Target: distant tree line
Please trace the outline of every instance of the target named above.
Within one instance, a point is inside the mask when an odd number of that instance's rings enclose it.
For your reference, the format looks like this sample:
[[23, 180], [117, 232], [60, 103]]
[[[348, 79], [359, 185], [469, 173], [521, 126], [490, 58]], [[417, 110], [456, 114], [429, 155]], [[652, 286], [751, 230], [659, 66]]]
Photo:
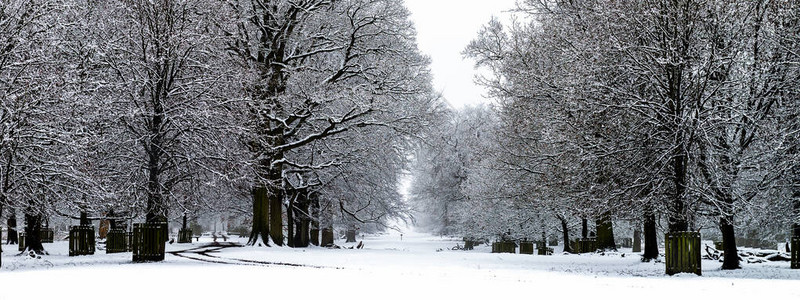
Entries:
[[589, 221], [594, 220], [600, 246], [614, 248], [612, 222], [626, 220], [645, 231], [645, 259], [656, 259], [659, 224], [665, 219], [663, 231], [678, 232], [717, 227], [725, 249], [724, 269], [739, 269], [735, 237], [753, 229], [778, 228], [800, 237], [800, 167], [798, 138], [800, 102], [800, 3], [793, 1], [708, 0], [578, 1], [535, 0], [518, 2], [513, 20], [504, 24], [495, 19], [485, 26], [464, 53], [488, 72], [478, 80], [497, 101], [489, 108], [475, 108], [453, 113], [442, 128], [428, 133], [429, 144], [418, 153], [413, 198], [430, 213], [431, 226], [445, 234], [491, 238], [511, 228], [523, 233], [527, 224], [562, 232], [566, 244], [572, 226], [580, 226], [585, 238]]

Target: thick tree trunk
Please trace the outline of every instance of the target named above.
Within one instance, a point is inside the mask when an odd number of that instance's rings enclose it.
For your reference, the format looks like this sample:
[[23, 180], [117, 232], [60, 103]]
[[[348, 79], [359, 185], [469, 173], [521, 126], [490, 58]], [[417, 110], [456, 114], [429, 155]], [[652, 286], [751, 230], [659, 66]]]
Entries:
[[559, 216], [558, 217], [559, 221], [560, 219], [562, 230], [563, 240], [564, 246], [563, 251], [566, 252], [570, 252], [573, 250], [570, 248], [569, 231], [569, 227], [566, 218]]
[[278, 246], [282, 246], [284, 245], [282, 208], [283, 206], [282, 202], [282, 197], [283, 193], [279, 192], [274, 192], [269, 195], [270, 200], [269, 207], [269, 216], [270, 226], [269, 233], [271, 237], [274, 244]]
[[7, 244], [17, 244], [19, 243], [18, 238], [17, 223], [16, 214], [14, 210], [10, 210], [10, 215], [7, 220], [8, 230]]
[[112, 208], [109, 212], [108, 211], [107, 217], [109, 224], [109, 228], [112, 229], [118, 229], [118, 225], [116, 219], [116, 215], [113, 210]]
[[720, 218], [720, 228], [722, 235], [722, 239], [724, 251], [724, 259], [722, 269], [729, 270], [737, 269], [741, 268], [736, 244], [734, 227], [733, 224], [733, 216], [724, 216]]
[[257, 245], [259, 238], [261, 239], [266, 246], [269, 246], [269, 202], [268, 191], [266, 187], [257, 187], [252, 190], [253, 202], [253, 224], [250, 236], [247, 245], [253, 246]]
[[588, 225], [588, 221], [586, 218], [582, 218], [581, 222], [581, 234], [583, 239], [588, 238], [588, 232], [589, 234]]
[[27, 251], [33, 251], [38, 254], [46, 254], [45, 250], [41, 242], [40, 233], [42, 218], [41, 214], [35, 214], [31, 212], [25, 212], [25, 245]]
[[686, 188], [686, 182], [687, 168], [686, 164], [687, 158], [685, 154], [675, 156], [672, 160], [674, 175], [674, 180], [673, 178], [675, 192], [671, 203], [668, 228], [670, 232], [681, 232], [688, 231], [689, 227], [684, 199]]
[[[148, 184], [148, 189], [146, 213], [146, 222], [160, 222], [166, 215], [166, 211], [162, 193], [161, 195], [160, 170], [160, 160], [161, 144], [157, 145], [151, 145], [149, 152], [148, 171], [149, 175]], [[160, 140], [153, 138], [152, 143], [158, 143]]]
[[644, 216], [644, 252], [642, 256], [642, 261], [649, 261], [658, 258], [659, 254], [658, 248], [657, 231], [655, 214], [651, 210], [647, 210]]
[[637, 226], [637, 227], [634, 231], [632, 250], [633, 253], [638, 253], [642, 251], [641, 246], [642, 242], [641, 237], [641, 231], [639, 226]]
[[86, 211], [82, 211], [80, 214], [80, 219], [79, 224], [85, 226], [92, 225], [92, 224], [88, 217], [88, 213]]
[[613, 224], [610, 215], [607, 213], [603, 213], [600, 217], [596, 219], [597, 243], [598, 249], [607, 250], [612, 250], [616, 251], [616, 247], [614, 239], [613, 228]]
[[297, 199], [294, 203], [294, 207], [291, 208], [294, 212], [294, 225], [295, 233], [293, 237], [294, 238], [293, 247], [309, 247], [309, 232], [310, 228], [308, 196], [306, 190], [300, 190]]

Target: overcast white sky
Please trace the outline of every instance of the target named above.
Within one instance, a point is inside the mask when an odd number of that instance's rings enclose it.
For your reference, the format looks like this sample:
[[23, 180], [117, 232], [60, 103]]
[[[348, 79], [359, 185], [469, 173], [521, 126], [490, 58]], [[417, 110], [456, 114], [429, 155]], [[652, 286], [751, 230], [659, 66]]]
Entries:
[[405, 0], [406, 5], [412, 14], [412, 18], [417, 28], [419, 46], [422, 52], [430, 56], [432, 61], [431, 69], [434, 76], [434, 87], [456, 108], [484, 102], [485, 90], [474, 84], [474, 60], [464, 59], [461, 53], [468, 43], [477, 35], [477, 31], [494, 16], [507, 20], [509, 13], [503, 12], [513, 8], [515, 0]]

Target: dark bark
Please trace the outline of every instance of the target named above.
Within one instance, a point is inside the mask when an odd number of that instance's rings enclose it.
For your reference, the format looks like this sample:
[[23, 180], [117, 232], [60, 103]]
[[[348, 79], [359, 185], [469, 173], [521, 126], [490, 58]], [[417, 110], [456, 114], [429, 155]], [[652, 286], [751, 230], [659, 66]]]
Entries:
[[560, 219], [562, 230], [563, 240], [564, 246], [563, 251], [566, 252], [571, 252], [572, 250], [570, 247], [569, 233], [569, 229], [568, 224], [566, 218], [562, 217], [563, 216], [558, 216], [559, 221]]
[[686, 165], [687, 157], [686, 155], [678, 155], [672, 159], [674, 175], [673, 179], [675, 192], [673, 197], [670, 209], [669, 223], [668, 227], [670, 232], [681, 232], [688, 231], [689, 227], [684, 199], [686, 188], [686, 181], [687, 169]]
[[7, 244], [18, 244], [18, 240], [17, 221], [16, 216], [14, 210], [11, 210], [10, 216], [8, 218], [7, 223], [8, 227], [8, 231]]
[[[2, 245], [2, 241], [0, 236], [0, 269], [2, 269], [2, 251], [3, 253]], [[0, 217], [2, 217], [3, 213], [3, 206], [1, 201], [0, 203]], [[1, 237], [2, 227], [2, 226], [0, 226], [0, 235]], [[9, 234], [11, 233], [9, 229]]]
[[[793, 204], [794, 214], [796, 219], [800, 216], [800, 188], [798, 188], [799, 190], [793, 193]], [[800, 223], [793, 223], [792, 228], [792, 235], [796, 237], [800, 237]]]
[[602, 216], [596, 219], [597, 243], [597, 248], [604, 250], [616, 250], [613, 231], [613, 224], [610, 215], [607, 213], [603, 213]]
[[723, 255], [724, 259], [722, 269], [729, 270], [737, 269], [741, 268], [736, 243], [732, 216], [724, 216], [720, 218], [720, 228], [722, 235], [722, 239], [724, 251]]
[[[271, 237], [274, 244], [278, 246], [283, 246], [284, 244], [283, 230], [282, 203], [282, 199], [274, 195], [270, 195], [269, 213], [270, 228], [269, 233]], [[284, 193], [278, 193], [281, 195]]]
[[309, 206], [308, 193], [306, 189], [301, 189], [298, 193], [293, 205], [292, 210], [294, 211], [293, 215], [295, 232], [293, 236], [293, 247], [308, 247], [310, 242], [309, 237], [310, 224], [309, 213]]
[[649, 261], [658, 258], [659, 254], [658, 246], [657, 233], [656, 221], [655, 214], [649, 209], [644, 216], [644, 252], [642, 256], [642, 261]]
[[109, 224], [109, 228], [112, 229], [118, 229], [118, 226], [116, 218], [116, 214], [115, 214], [113, 209], [112, 209], [108, 212], [107, 216]]
[[588, 221], [586, 218], [582, 218], [581, 229], [581, 233], [583, 239], [588, 238]]
[[46, 253], [40, 238], [40, 231], [42, 222], [42, 218], [41, 214], [30, 212], [25, 212], [25, 241], [26, 251], [33, 251], [38, 254], [46, 254]]
[[186, 230], [187, 228], [187, 214], [184, 213], [182, 220], [182, 225], [181, 229]]
[[80, 225], [86, 225], [84, 226], [92, 225], [92, 224], [88, 217], [88, 213], [86, 211], [82, 211], [80, 214]]
[[310, 202], [310, 214], [311, 218], [310, 227], [310, 231], [309, 235], [310, 243], [316, 246], [320, 245], [319, 237], [320, 233], [320, 224], [319, 220], [320, 216], [320, 208], [319, 197], [317, 193], [313, 193], [309, 196]]
[[321, 236], [321, 240], [320, 245], [323, 247], [328, 247], [334, 245], [334, 235], [333, 228], [331, 227], [327, 227], [323, 229], [322, 228]]
[[267, 188], [263, 187], [257, 187], [252, 190], [253, 202], [253, 224], [249, 240], [247, 245], [254, 246], [260, 237], [265, 245], [269, 246], [269, 199], [267, 194], [268, 192]]
[[355, 229], [348, 229], [346, 232], [346, 243], [352, 243], [356, 242], [356, 238], [357, 232]]

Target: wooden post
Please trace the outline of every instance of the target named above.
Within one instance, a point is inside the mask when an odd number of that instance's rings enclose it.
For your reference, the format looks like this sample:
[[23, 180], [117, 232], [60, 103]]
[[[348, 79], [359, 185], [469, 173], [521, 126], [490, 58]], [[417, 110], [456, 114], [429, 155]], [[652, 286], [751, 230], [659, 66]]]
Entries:
[[665, 252], [666, 274], [671, 275], [679, 273], [693, 273], [701, 276], [701, 261], [700, 236], [699, 232], [672, 232], [665, 235]]

